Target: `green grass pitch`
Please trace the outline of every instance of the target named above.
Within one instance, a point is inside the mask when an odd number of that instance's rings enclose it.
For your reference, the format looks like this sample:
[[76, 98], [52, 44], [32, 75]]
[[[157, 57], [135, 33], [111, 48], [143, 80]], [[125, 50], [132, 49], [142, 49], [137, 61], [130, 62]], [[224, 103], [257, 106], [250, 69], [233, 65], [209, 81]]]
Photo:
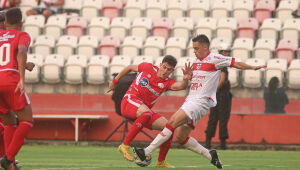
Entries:
[[[65, 170], [73, 169], [71, 170], [104, 169], [115, 170], [120, 169], [124, 170], [129, 169], [155, 169], [155, 163], [157, 159], [157, 150], [153, 155], [153, 159], [151, 165], [145, 168], [141, 168], [131, 162], [126, 161], [117, 150], [117, 147], [89, 146], [46, 146], [42, 145], [36, 146], [27, 146], [29, 145], [23, 147], [17, 157], [23, 170], [50, 170], [54, 169]], [[267, 151], [219, 151], [219, 155], [224, 165], [224, 169], [233, 170], [300, 170], [300, 152]], [[188, 150], [182, 149], [170, 149], [169, 153], [167, 157], [167, 161], [178, 169], [186, 170], [187, 169], [212, 170], [217, 169], [211, 165], [207, 159]]]

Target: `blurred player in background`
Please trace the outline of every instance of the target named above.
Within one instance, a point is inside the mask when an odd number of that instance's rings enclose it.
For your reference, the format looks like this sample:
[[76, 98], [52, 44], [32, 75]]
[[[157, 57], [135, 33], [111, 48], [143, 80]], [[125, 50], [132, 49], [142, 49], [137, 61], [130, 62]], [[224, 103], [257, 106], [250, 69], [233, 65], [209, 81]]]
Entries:
[[[228, 137], [228, 131], [227, 126], [230, 115], [231, 109], [231, 105], [232, 95], [230, 92], [230, 83], [228, 79], [228, 72], [227, 67], [225, 67], [221, 69], [219, 84], [218, 82], [216, 97], [218, 102], [216, 106], [211, 108], [210, 111], [208, 123], [206, 131], [205, 130], [206, 136], [206, 148], [210, 149], [211, 147], [211, 140], [215, 135], [215, 133], [218, 121], [219, 121], [219, 136], [221, 143], [220, 149], [226, 149], [226, 140]], [[222, 43], [221, 45], [220, 43], [220, 48], [218, 49], [219, 53], [220, 54], [224, 56], [230, 57], [231, 49], [230, 45], [226, 43]]]
[[[22, 29], [22, 14], [20, 8], [12, 8], [5, 13], [6, 19], [5, 21], [6, 29], [0, 32], [0, 70], [0, 79], [5, 81], [0, 81], [0, 113], [2, 114], [2, 118], [5, 123], [4, 135], [5, 151], [6, 154], [0, 159], [1, 166], [5, 169], [14, 169], [13, 164], [16, 155], [22, 146], [26, 137], [33, 125], [32, 111], [29, 99], [25, 91], [24, 87], [25, 71], [28, 48], [30, 44], [30, 37], [27, 33], [19, 31]], [[18, 118], [20, 123], [16, 128], [16, 115]], [[15, 111], [13, 113], [9, 110]]]
[[217, 104], [216, 97], [216, 91], [220, 76], [220, 70], [224, 67], [229, 67], [229, 66], [241, 69], [251, 69], [255, 70], [266, 67], [264, 66], [251, 66], [241, 62], [235, 62], [235, 59], [231, 57], [226, 57], [220, 54], [212, 53], [209, 50], [210, 42], [206, 35], [201, 34], [192, 39], [194, 52], [197, 58], [193, 64], [193, 74], [189, 94], [181, 108], [171, 117], [162, 132], [157, 135], [157, 136], [147, 148], [143, 149], [133, 148], [133, 150], [137, 156], [142, 161], [146, 160], [146, 155], [151, 153], [160, 146], [172, 136], [176, 127], [177, 129], [176, 138], [179, 143], [188, 149], [209, 159], [213, 165], [222, 170], [223, 166], [218, 157], [217, 150], [212, 150], [210, 151], [198, 143], [197, 140], [189, 136], [190, 132], [194, 129], [196, 125], [207, 112], [209, 108], [214, 106]]
[[21, 2], [21, 0], [0, 0], [0, 11], [5, 10], [3, 9], [7, 9], [18, 6]]
[[[165, 56], [159, 68], [150, 63], [142, 63], [138, 65], [131, 65], [122, 70], [110, 84], [109, 87], [109, 91], [114, 89], [119, 79], [126, 75], [130, 72], [139, 72], [136, 78], [131, 85], [124, 97], [122, 101], [121, 107], [122, 115], [128, 119], [133, 120], [134, 123], [122, 144], [119, 146], [118, 150], [122, 153], [124, 158], [130, 161], [134, 161], [134, 160], [130, 153], [130, 143], [135, 137], [142, 129], [144, 127], [155, 130], [162, 130], [167, 123], [167, 119], [155, 112], [151, 109], [161, 94], [166, 91], [171, 90], [175, 91], [182, 90], [186, 88], [188, 84], [188, 80], [190, 80], [192, 76], [192, 69], [190, 64], [186, 64], [184, 69], [182, 69], [184, 76], [182, 82], [176, 82], [168, 76], [174, 71], [177, 61], [173, 56], [168, 55]], [[170, 147], [172, 138], [165, 141], [160, 148], [158, 160], [156, 167], [163, 167], [172, 168], [173, 166], [169, 165], [165, 160], [166, 155]]]

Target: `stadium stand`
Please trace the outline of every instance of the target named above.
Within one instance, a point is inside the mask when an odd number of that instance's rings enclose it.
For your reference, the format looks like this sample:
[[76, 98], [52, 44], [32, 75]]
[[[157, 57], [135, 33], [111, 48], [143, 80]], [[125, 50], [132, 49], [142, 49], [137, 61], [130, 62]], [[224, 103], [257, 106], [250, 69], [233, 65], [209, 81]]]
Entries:
[[30, 62], [34, 63], [35, 64], [35, 68], [31, 71], [26, 70], [25, 73], [26, 74], [25, 79], [25, 83], [38, 83], [40, 80], [40, 68], [42, 67], [44, 58], [42, 55], [30, 54], [27, 57], [27, 61]]
[[122, 42], [124, 39], [128, 34], [129, 28], [130, 30], [130, 25], [131, 23], [129, 18], [123, 17], [117, 17], [113, 19], [110, 26], [110, 35], [116, 37], [118, 37]]
[[[243, 83], [242, 83], [244, 87], [253, 88], [258, 88], [262, 86], [263, 81], [263, 70], [256, 71], [252, 70], [244, 70], [243, 73]], [[252, 65], [254, 66], [258, 66], [265, 65], [266, 63], [264, 59], [252, 58], [246, 60], [246, 64]]]
[[77, 46], [77, 54], [80, 55], [84, 55], [88, 57], [88, 60], [91, 56], [95, 55], [96, 49], [98, 46], [98, 41], [97, 37], [93, 36], [85, 35], [87, 36], [81, 36], [79, 42]]
[[102, 55], [107, 55], [111, 57], [109, 58], [111, 58], [116, 55], [117, 55], [119, 47], [120, 47], [120, 39], [117, 37], [109, 36], [105, 36], [102, 40], [98, 49], [98, 53]]
[[277, 40], [279, 36], [278, 35], [279, 31], [281, 30], [282, 24], [281, 20], [276, 18], [268, 18], [270, 19], [265, 19], [260, 28], [259, 29], [259, 38], [270, 38], [276, 40]]
[[250, 18], [254, 8], [254, 4], [253, 0], [238, 0], [234, 2], [233, 7], [232, 16], [239, 22], [241, 19]]
[[211, 17], [215, 18], [216, 19], [224, 18], [225, 17], [229, 17], [230, 14], [232, 10], [232, 0], [213, 0], [213, 4], [211, 10]]
[[272, 11], [276, 10], [275, 9], [275, 1], [273, 0], [259, 0], [256, 5], [254, 11], [254, 15], [260, 25], [262, 24], [265, 19], [273, 17], [272, 16]]
[[297, 40], [299, 39], [300, 25], [300, 20], [298, 19], [287, 19], [284, 23], [284, 24], [281, 30], [281, 39], [293, 39]]
[[48, 19], [44, 29], [45, 30], [45, 34], [48, 35], [54, 36], [57, 41], [61, 35], [62, 37], [64, 29], [66, 28], [67, 18], [63, 15], [53, 15], [55, 16], [50, 16]]
[[43, 76], [42, 77], [42, 81], [46, 83], [58, 83], [61, 81], [62, 73], [62, 69], [64, 66], [64, 57], [61, 55], [55, 54], [51, 54], [53, 55], [46, 56], [45, 61], [42, 67], [41, 71]]
[[198, 34], [204, 34], [211, 40], [213, 36], [214, 32], [216, 29], [217, 24], [217, 20], [213, 18], [208, 17], [206, 18], [201, 18], [199, 19], [197, 24], [194, 29], [197, 35]]
[[193, 19], [194, 23], [197, 23], [199, 18], [201, 18], [208, 17], [208, 13], [210, 9], [210, 0], [193, 0], [195, 1], [190, 1], [189, 5], [188, 12], [187, 11], [189, 17]]
[[77, 44], [78, 38], [76, 36], [72, 36], [65, 35], [61, 37], [60, 37], [56, 45], [56, 54], [62, 55], [63, 56], [65, 61], [69, 58], [68, 57], [74, 54], [74, 51], [77, 46]]
[[255, 46], [253, 50], [253, 58], [262, 59], [266, 61], [272, 58], [273, 58], [274, 52], [275, 51], [276, 41], [274, 39], [270, 39], [260, 38], [262, 39], [257, 39]]
[[133, 21], [130, 32], [131, 32], [130, 35], [138, 36], [142, 38], [143, 42], [150, 34], [149, 31], [151, 30], [152, 26], [152, 20], [149, 18], [143, 17], [141, 18], [137, 18]]
[[[239, 86], [241, 77], [240, 76], [240, 70], [239, 70], [235, 68], [228, 68], [228, 78], [230, 82], [232, 88], [233, 87], [237, 87]], [[237, 58], [236, 57], [235, 61], [241, 61], [241, 59]]]
[[193, 19], [188, 17], [183, 17], [185, 18], [179, 18], [175, 20], [174, 26], [172, 30], [173, 30], [173, 36], [176, 37], [182, 37], [186, 39], [187, 41], [191, 35], [191, 32], [193, 28], [194, 24]]
[[81, 16], [82, 16], [90, 21], [91, 19], [96, 17], [99, 16], [100, 11], [102, 8], [102, 0], [83, 0], [82, 8], [81, 8], [80, 12]]
[[186, 46], [186, 42], [187, 42], [185, 38], [181, 37], [170, 37], [167, 42], [166, 47], [165, 45], [165, 50], [164, 54], [167, 55], [171, 55], [178, 59], [182, 57], [183, 56], [184, 56]]
[[235, 32], [237, 28], [237, 22], [235, 18], [220, 18], [218, 21], [216, 29], [216, 37], [218, 37], [232, 39], [235, 37]]
[[97, 55], [91, 57], [88, 63], [86, 71], [87, 77], [87, 82], [90, 84], [96, 84], [94, 85], [100, 84], [104, 84], [106, 80], [107, 70], [109, 66], [109, 63], [110, 57], [105, 55]]
[[49, 35], [41, 35], [37, 37], [35, 42], [34, 45], [33, 50], [35, 54], [38, 54], [44, 56], [44, 57], [53, 53], [53, 49], [55, 45], [55, 38], [53, 36]]
[[287, 70], [287, 60], [283, 59], [269, 59], [267, 63], [267, 68], [265, 72], [265, 86], [267, 87], [269, 82], [271, 78], [275, 76], [278, 77], [279, 81], [280, 81], [279, 86], [282, 87], [284, 82], [284, 74]]
[[241, 59], [243, 62], [247, 60], [245, 59], [251, 58], [251, 55], [254, 43], [253, 39], [247, 38], [236, 38], [233, 44], [232, 49], [232, 55], [233, 57]]
[[143, 55], [146, 56], [152, 56], [154, 60], [160, 56], [162, 55], [162, 51], [165, 47], [165, 41], [163, 37], [151, 36], [146, 39], [143, 50]]
[[145, 10], [146, 4], [146, 0], [128, 0], [124, 9], [123, 10], [124, 16], [129, 18], [132, 21], [137, 18], [142, 17], [143, 11]]
[[298, 89], [300, 89], [300, 59], [293, 59], [288, 69], [287, 76], [288, 84], [287, 84], [289, 88]]
[[292, 59], [293, 60], [295, 57], [295, 52], [297, 51], [298, 47], [298, 42], [297, 40], [283, 39], [281, 40], [280, 40], [276, 49], [276, 54], [275, 54], [277, 58], [286, 59], [288, 63], [289, 65]]
[[293, 18], [292, 13], [292, 12], [298, 8], [298, 0], [284, 0], [280, 1], [278, 8], [276, 10], [276, 18], [278, 18], [283, 22], [288, 19], [289, 19]]
[[45, 21], [45, 17], [42, 15], [33, 15], [28, 17], [27, 17], [23, 26], [23, 31], [29, 33], [33, 39], [37, 38], [42, 32], [42, 31], [44, 27]]
[[87, 57], [83, 55], [73, 55], [69, 57], [64, 67], [64, 80], [66, 83], [75, 84], [80, 84], [83, 82], [84, 70], [87, 65]]
[[188, 5], [188, 1], [180, 0], [168, 0], [166, 14], [166, 16], [174, 21], [178, 18], [185, 17], [185, 15]]
[[[225, 43], [229, 44], [231, 47], [232, 41], [232, 40], [228, 38], [221, 37], [217, 37], [213, 39], [212, 40], [210, 46], [210, 50], [213, 52], [218, 53], [218, 49], [220, 48], [220, 44]], [[192, 51], [191, 51], [192, 53], [194, 52]]]
[[133, 59], [133, 63], [131, 64], [136, 65], [138, 65], [144, 62], [153, 63], [153, 58], [149, 56], [137, 56]]
[[145, 15], [146, 17], [152, 19], [150, 20], [154, 21], [164, 16], [164, 13], [167, 7], [167, 0], [147, 0], [147, 3], [145, 11]]
[[111, 81], [113, 78], [113, 74], [118, 73], [124, 68], [129, 65], [130, 65], [132, 61], [130, 56], [123, 56], [117, 55], [119, 56], [114, 56], [110, 64], [109, 69], [109, 77]]
[[111, 20], [116, 17], [119, 17], [121, 12], [122, 7], [123, 9], [123, 4], [122, 0], [106, 0], [102, 1], [102, 16], [107, 17]]
[[143, 45], [143, 41], [141, 37], [133, 36], [129, 36], [127, 37], [126, 37], [122, 45], [121, 44], [120, 53], [122, 55], [126, 55], [131, 57], [132, 59], [137, 56], [140, 55], [140, 49], [141, 49]]
[[160, 18], [158, 19], [153, 22], [152, 35], [155, 36], [160, 36], [164, 38], [165, 40], [166, 42], [170, 34], [170, 30], [172, 29], [173, 25], [173, 23], [171, 19], [169, 18]]
[[67, 26], [66, 30], [66, 34], [69, 35], [77, 36], [78, 40], [81, 36], [85, 35], [86, 29], [88, 24], [88, 20], [86, 18], [80, 17], [73, 17], [75, 18], [71, 18], [68, 23]]
[[88, 26], [88, 31], [89, 35], [94, 36], [95, 36], [101, 41], [104, 36], [108, 34], [108, 30], [110, 26], [110, 19], [106, 17], [94, 17], [96, 18], [92, 18], [90, 24]]
[[86, 0], [65, 0], [65, 2], [63, 6], [64, 11], [68, 12], [75, 11], [79, 13], [79, 12], [82, 8], [82, 2]]
[[256, 31], [258, 30], [259, 26], [258, 21], [254, 18], [248, 18], [240, 20], [238, 26], [238, 30], [237, 37], [240, 38], [248, 38], [255, 39], [256, 35]]

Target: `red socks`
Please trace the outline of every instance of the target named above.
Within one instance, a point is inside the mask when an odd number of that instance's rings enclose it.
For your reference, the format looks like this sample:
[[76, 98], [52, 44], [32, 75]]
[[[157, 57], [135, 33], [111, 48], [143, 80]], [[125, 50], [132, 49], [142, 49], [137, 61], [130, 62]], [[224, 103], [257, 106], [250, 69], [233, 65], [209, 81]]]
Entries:
[[4, 133], [3, 137], [4, 136], [5, 151], [6, 150], [7, 150], [10, 144], [14, 134], [16, 130], [16, 126], [18, 125], [12, 124], [8, 124], [10, 125], [5, 125]]
[[[10, 160], [14, 160], [15, 155], [16, 155], [22, 146], [26, 137], [28, 134], [30, 130], [33, 126], [34, 123], [31, 121], [21, 121], [19, 124], [18, 128], [16, 129], [14, 134], [8, 147], [6, 150], [7, 159]], [[6, 129], [5, 127], [5, 131], [6, 133]]]
[[164, 143], [160, 146], [160, 150], [159, 154], [158, 159], [159, 162], [164, 161], [171, 145], [172, 137], [173, 139], [173, 133], [172, 136]]
[[133, 125], [126, 136], [123, 143], [124, 145], [128, 145], [129, 146], [131, 142], [135, 137], [141, 130], [146, 123], [151, 120], [152, 116], [152, 113], [148, 111], [143, 113], [134, 121]]

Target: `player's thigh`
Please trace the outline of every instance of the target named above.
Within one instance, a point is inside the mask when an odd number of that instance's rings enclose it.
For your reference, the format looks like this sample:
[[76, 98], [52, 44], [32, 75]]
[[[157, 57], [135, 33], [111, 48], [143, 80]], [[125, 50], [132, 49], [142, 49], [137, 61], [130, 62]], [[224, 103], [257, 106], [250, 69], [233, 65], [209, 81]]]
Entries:
[[17, 118], [18, 116], [19, 121], [33, 121], [32, 110], [32, 108], [30, 104], [27, 105], [21, 109], [17, 111], [16, 112]]
[[190, 132], [194, 129], [188, 126], [183, 125], [183, 126], [178, 127], [176, 130], [176, 141], [179, 143], [181, 143], [189, 136]]
[[123, 116], [129, 119], [133, 120], [140, 116], [143, 112], [147, 111], [151, 111], [147, 106], [143, 104], [143, 102], [136, 97], [132, 95], [127, 95], [122, 99], [121, 106], [121, 111]]
[[6, 125], [11, 124], [16, 124], [17, 123], [16, 118], [16, 114], [11, 110], [9, 110], [6, 114], [2, 114], [2, 119], [3, 121]]
[[185, 112], [184, 110], [180, 109], [172, 115], [168, 122], [172, 127], [176, 128], [189, 122], [189, 118]]
[[165, 117], [161, 116], [160, 117], [153, 121], [151, 125], [153, 130], [163, 130], [166, 125], [168, 121]]

